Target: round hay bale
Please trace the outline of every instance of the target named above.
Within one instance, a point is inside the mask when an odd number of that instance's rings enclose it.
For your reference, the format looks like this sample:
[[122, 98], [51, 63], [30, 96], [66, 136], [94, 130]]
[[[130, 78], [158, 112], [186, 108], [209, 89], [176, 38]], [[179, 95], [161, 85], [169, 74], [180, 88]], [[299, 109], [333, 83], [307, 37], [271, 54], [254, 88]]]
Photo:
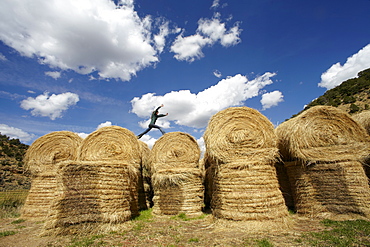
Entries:
[[149, 160], [153, 174], [154, 173], [161, 169], [186, 168], [198, 168], [199, 161], [200, 157], [200, 149], [195, 139], [190, 135], [186, 133], [180, 132], [172, 132], [164, 135], [156, 141], [150, 153]]
[[221, 162], [226, 163], [235, 158], [243, 158], [247, 157], [256, 161], [260, 160], [260, 163], [264, 163], [276, 159], [277, 155], [277, 141], [273, 124], [264, 116], [261, 113], [254, 109], [246, 107], [232, 107], [221, 111], [214, 115], [210, 120], [204, 135], [207, 156]]
[[362, 112], [352, 115], [352, 118], [366, 130], [369, 135], [370, 133], [370, 111], [362, 111]]
[[30, 171], [32, 175], [36, 175], [40, 173], [47, 172], [56, 169], [55, 164], [62, 161], [71, 160], [76, 160], [78, 155], [78, 149], [81, 144], [83, 139], [75, 133], [68, 131], [57, 131], [45, 135], [41, 137], [34, 141], [27, 151], [24, 160], [26, 168]]
[[97, 130], [92, 133], [84, 139], [81, 145], [79, 153], [79, 159], [82, 161], [124, 161], [134, 165], [139, 169], [141, 160], [139, 144], [137, 138], [134, 133], [124, 128], [117, 126], [107, 126], [109, 127], [104, 127]]
[[346, 113], [337, 108], [329, 106], [316, 106], [309, 109], [296, 117], [289, 120], [281, 124], [276, 128], [276, 132], [279, 142], [279, 148], [283, 158], [286, 161], [301, 160], [313, 162], [324, 161], [330, 161], [361, 160], [368, 156], [370, 151], [370, 139], [365, 130]]

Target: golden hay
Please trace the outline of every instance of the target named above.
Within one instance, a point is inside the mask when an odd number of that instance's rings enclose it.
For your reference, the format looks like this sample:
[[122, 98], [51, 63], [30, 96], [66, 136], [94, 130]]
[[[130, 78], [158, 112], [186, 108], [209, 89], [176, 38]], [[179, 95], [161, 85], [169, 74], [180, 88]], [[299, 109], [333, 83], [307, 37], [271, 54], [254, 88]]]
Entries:
[[56, 172], [54, 171], [49, 173], [45, 172], [38, 176], [33, 178], [32, 181], [30, 190], [21, 211], [22, 218], [33, 219], [31, 220], [41, 221], [45, 219], [48, 215], [49, 211], [56, 194]]
[[206, 168], [206, 179], [205, 184], [206, 188], [205, 203], [210, 205], [212, 212], [215, 217], [233, 220], [273, 220], [287, 216], [288, 212], [284, 202], [283, 196], [280, 190], [276, 172], [274, 165], [278, 158], [277, 140], [272, 123], [258, 111], [247, 107], [232, 107], [215, 114], [211, 119], [204, 135], [206, 147], [205, 159], [204, 163]]
[[355, 215], [355, 214], [367, 217], [370, 217], [370, 191], [363, 168], [361, 163], [357, 161], [344, 161], [321, 163], [307, 165], [301, 161], [285, 162], [287, 169], [291, 184], [296, 211], [299, 213], [319, 217], [329, 217], [335, 215]]
[[[96, 228], [103, 224], [113, 224], [122, 223], [129, 220], [138, 213], [137, 202], [137, 196], [132, 196], [132, 185], [137, 183], [137, 169], [128, 164], [105, 161], [82, 161], [78, 162], [65, 162], [59, 163], [59, 167], [57, 179], [57, 195], [54, 200], [51, 209], [50, 214], [45, 224], [43, 235], [58, 234], [56, 235], [71, 234], [75, 234], [76, 226], [80, 224], [81, 228], [92, 229]], [[93, 227], [86, 227], [90, 224]]]
[[226, 163], [238, 157], [248, 157], [248, 159], [260, 160], [261, 163], [269, 162], [276, 159], [277, 155], [276, 136], [274, 132], [274, 127], [268, 119], [256, 110], [248, 107], [232, 107], [219, 112], [212, 117], [209, 122], [206, 130], [204, 134], [204, 138], [206, 146], [206, 152], [209, 157], [215, 160]]
[[164, 135], [156, 141], [150, 153], [149, 160], [150, 166], [152, 170], [152, 174], [159, 170], [164, 169], [168, 169], [187, 166], [187, 168], [197, 168], [199, 163], [200, 155], [200, 149], [195, 139], [190, 135], [186, 133], [180, 132], [171, 132]]
[[164, 215], [177, 215], [183, 213], [190, 217], [199, 216], [202, 214], [203, 200], [204, 191], [203, 182], [203, 174], [199, 169], [193, 168], [172, 168], [174, 169], [161, 170], [155, 173], [152, 178], [154, 191], [154, 196], [153, 200], [154, 204], [153, 209], [153, 214]]
[[137, 138], [134, 133], [124, 128], [117, 126], [110, 126], [108, 127], [104, 127], [97, 130], [92, 133], [84, 139], [81, 145], [79, 153], [79, 159], [83, 161], [124, 161], [133, 165], [138, 168], [140, 167], [140, 163], [141, 159], [140, 150], [139, 144]]
[[362, 112], [352, 115], [351, 117], [366, 130], [369, 135], [370, 133], [370, 111], [362, 111]]
[[45, 135], [41, 137], [34, 141], [27, 151], [24, 160], [26, 169], [30, 171], [33, 176], [35, 176], [40, 173], [49, 172], [55, 168], [55, 164], [61, 161], [70, 160], [76, 160], [78, 155], [78, 149], [83, 139], [76, 134], [72, 132], [66, 131], [57, 131]]
[[[206, 184], [208, 190], [210, 203], [213, 215], [218, 218], [241, 221], [260, 220], [275, 220], [287, 216], [288, 212], [281, 191], [280, 192], [275, 167], [271, 164], [257, 164], [252, 162], [248, 162], [244, 160], [230, 162], [225, 166], [214, 165], [208, 168], [206, 176], [208, 180]], [[238, 162], [243, 163], [243, 169], [239, 169], [240, 165]]]
[[276, 129], [276, 133], [278, 137], [280, 151], [284, 160], [289, 161], [297, 160], [297, 159], [311, 162], [324, 161], [333, 162], [331, 161], [361, 160], [367, 157], [370, 152], [370, 138], [364, 129], [358, 124], [346, 113], [337, 108], [328, 106], [316, 106], [307, 110], [301, 114], [279, 125]]

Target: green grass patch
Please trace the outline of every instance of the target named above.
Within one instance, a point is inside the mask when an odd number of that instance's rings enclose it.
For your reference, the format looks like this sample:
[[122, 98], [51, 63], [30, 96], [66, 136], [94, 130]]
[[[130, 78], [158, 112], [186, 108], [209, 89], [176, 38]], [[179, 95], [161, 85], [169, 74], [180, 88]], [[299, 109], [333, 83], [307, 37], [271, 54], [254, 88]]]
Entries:
[[204, 219], [206, 215], [205, 214], [199, 215], [201, 216], [191, 218], [189, 217], [184, 213], [181, 213], [175, 216], [171, 217], [171, 219], [179, 220], [188, 221], [193, 220]]
[[370, 246], [370, 222], [363, 220], [337, 221], [328, 220], [324, 220], [320, 223], [329, 228], [329, 229], [319, 232], [314, 232], [308, 233], [303, 235], [302, 238], [297, 240], [297, 242], [305, 242], [313, 246], [335, 246], [339, 247], [356, 246]]
[[14, 231], [2, 231], [4, 232], [0, 232], [0, 237], [4, 237], [16, 234], [18, 232]]
[[100, 239], [106, 236], [104, 235], [94, 235], [92, 236], [87, 237], [80, 239], [76, 239], [72, 240], [72, 243], [67, 247], [77, 247], [98, 246], [105, 246], [106, 243]]
[[258, 247], [273, 247], [273, 244], [271, 243], [270, 242], [268, 239], [261, 239], [259, 240], [255, 240], [256, 243]]
[[194, 243], [199, 242], [199, 239], [197, 238], [191, 238], [187, 241], [190, 243]]
[[140, 212], [139, 216], [134, 217], [133, 220], [135, 221], [152, 222], [153, 215], [152, 214], [152, 209], [150, 209], [141, 211]]

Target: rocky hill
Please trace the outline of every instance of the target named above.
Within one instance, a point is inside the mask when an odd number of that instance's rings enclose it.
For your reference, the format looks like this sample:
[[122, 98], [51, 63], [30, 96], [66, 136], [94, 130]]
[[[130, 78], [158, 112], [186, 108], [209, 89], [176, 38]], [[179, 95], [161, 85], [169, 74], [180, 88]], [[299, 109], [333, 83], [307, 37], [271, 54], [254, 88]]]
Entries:
[[0, 190], [5, 191], [5, 190], [26, 189], [30, 189], [30, 181], [29, 177], [25, 174], [24, 167], [23, 159], [24, 155], [28, 148], [28, 145], [23, 144], [17, 139], [10, 139], [8, 136], [0, 134], [0, 186]]
[[[366, 110], [370, 110], [370, 68], [363, 71], [359, 72], [357, 78], [350, 79], [344, 82], [338, 86], [325, 92], [325, 94], [319, 97], [308, 104], [302, 112], [314, 106], [319, 105], [327, 105], [337, 107], [351, 114], [357, 113]], [[299, 114], [294, 115], [293, 117]]]

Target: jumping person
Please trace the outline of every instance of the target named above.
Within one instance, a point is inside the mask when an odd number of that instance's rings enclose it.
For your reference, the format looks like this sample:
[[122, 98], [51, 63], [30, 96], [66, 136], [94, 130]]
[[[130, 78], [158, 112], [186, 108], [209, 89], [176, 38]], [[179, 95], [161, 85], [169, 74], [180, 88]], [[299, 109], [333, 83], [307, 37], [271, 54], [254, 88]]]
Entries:
[[151, 117], [151, 121], [147, 129], [142, 133], [138, 135], [138, 139], [139, 139], [145, 134], [149, 132], [152, 128], [156, 128], [160, 130], [163, 136], [165, 133], [166, 132], [162, 130], [162, 128], [154, 124], [159, 117], [163, 117], [168, 115], [168, 113], [164, 114], [159, 114], [159, 112], [158, 112], [161, 107], [164, 107], [163, 103], [162, 105], [158, 107], [154, 112], [153, 110]]

